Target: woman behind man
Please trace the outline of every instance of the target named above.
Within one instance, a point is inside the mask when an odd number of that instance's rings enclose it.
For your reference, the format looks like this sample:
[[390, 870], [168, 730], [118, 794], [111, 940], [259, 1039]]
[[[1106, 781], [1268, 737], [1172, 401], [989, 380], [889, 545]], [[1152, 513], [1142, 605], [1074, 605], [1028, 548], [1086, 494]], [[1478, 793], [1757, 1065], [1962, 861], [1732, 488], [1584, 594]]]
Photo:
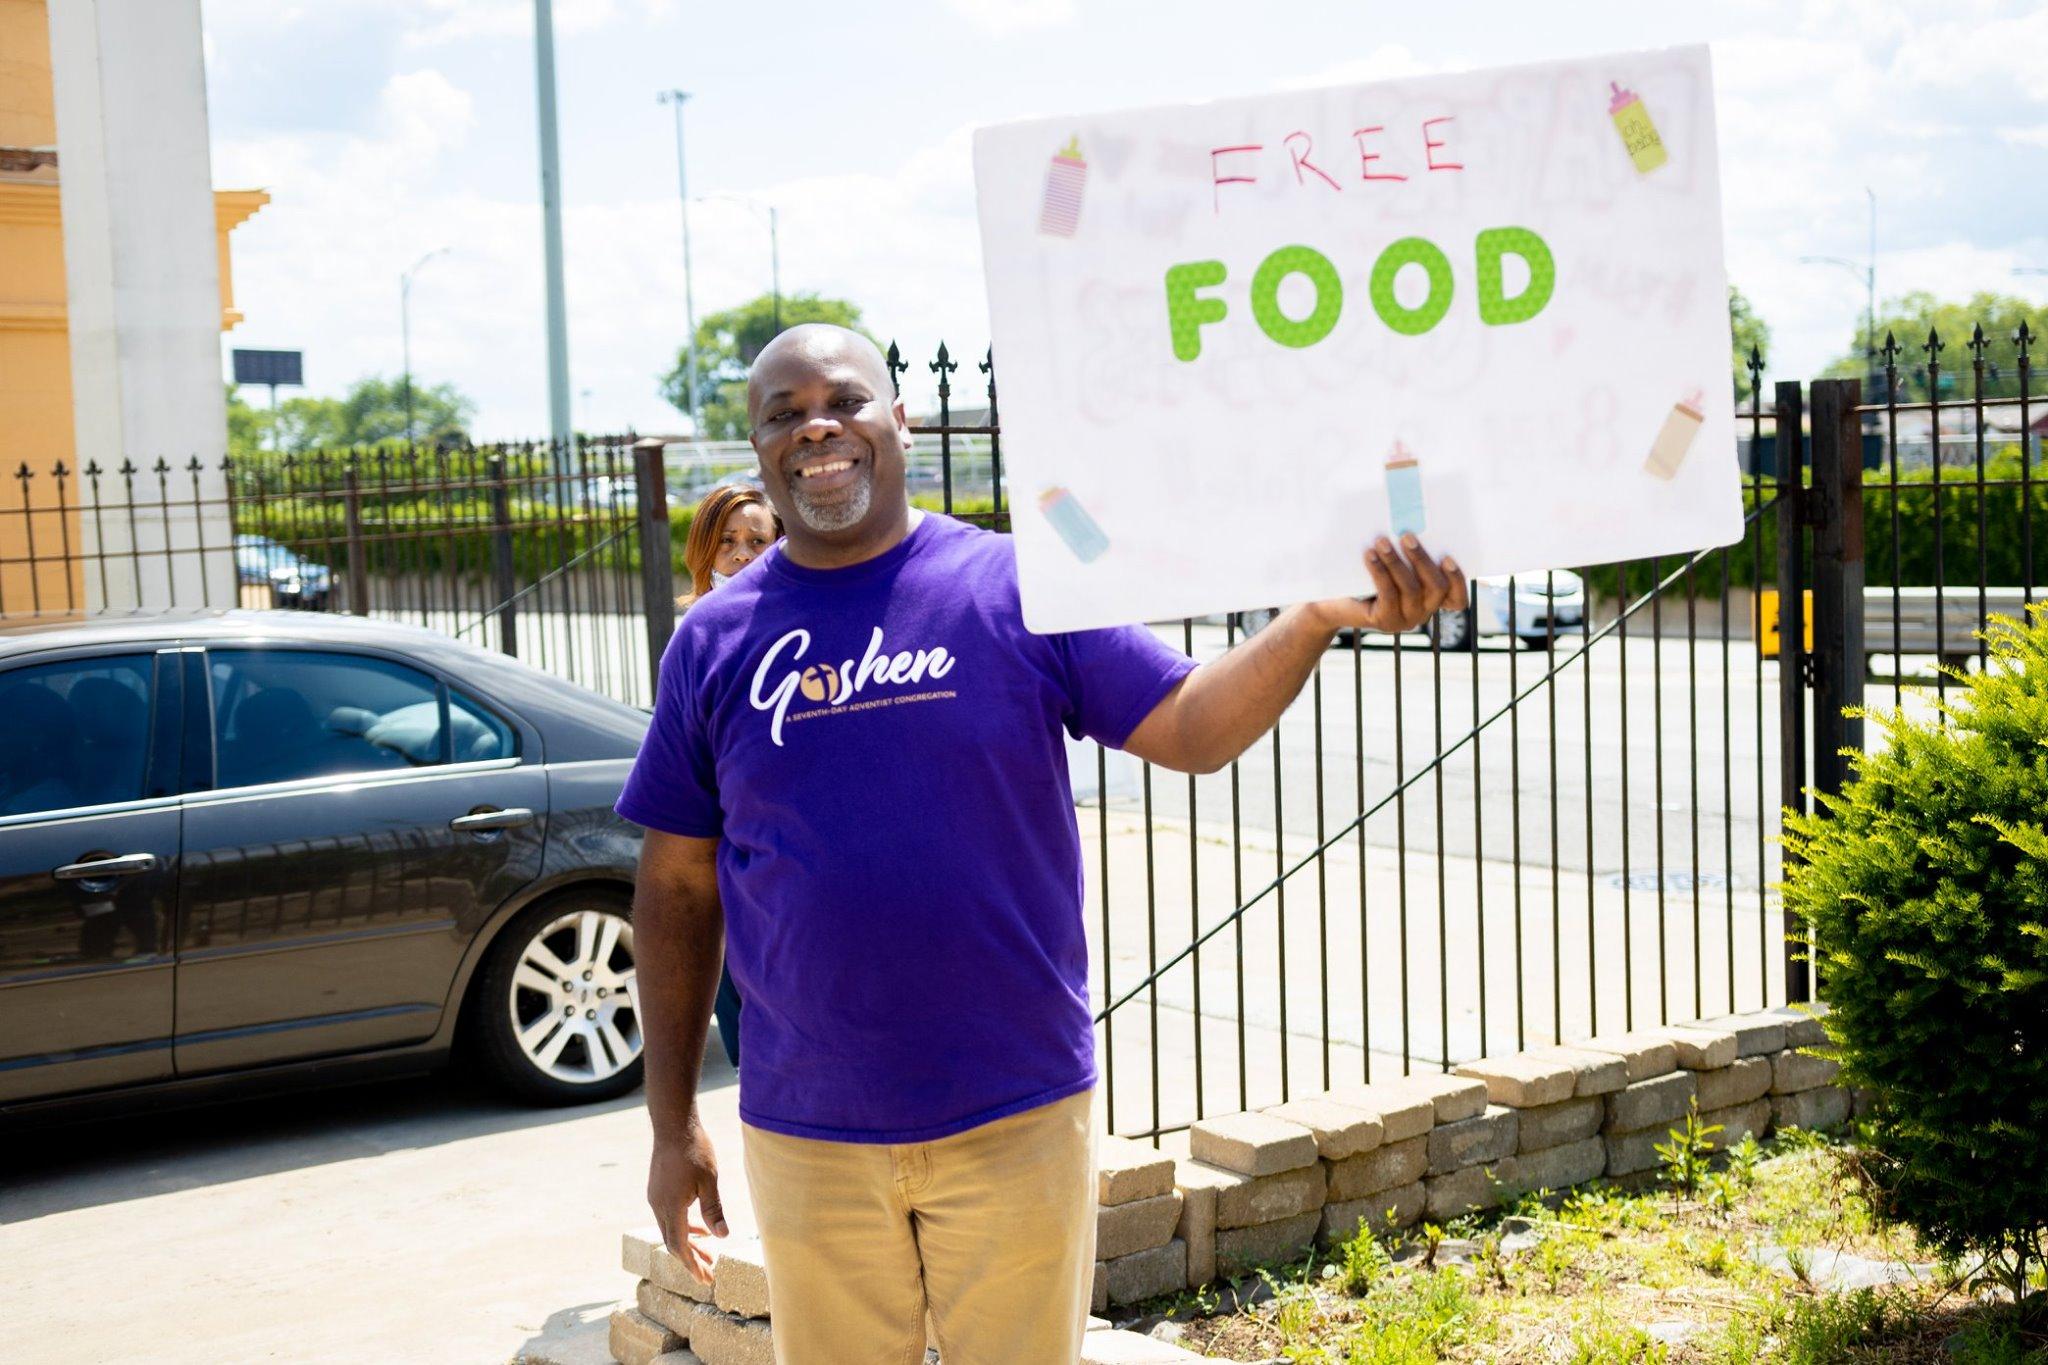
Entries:
[[[782, 536], [782, 525], [760, 489], [745, 484], [716, 487], [699, 502], [693, 514], [682, 556], [693, 589], [678, 599], [677, 606], [682, 611], [735, 576]], [[740, 1061], [739, 1020], [741, 1003], [729, 973], [722, 970], [713, 1010], [720, 1037], [731, 1064], [737, 1069]]]

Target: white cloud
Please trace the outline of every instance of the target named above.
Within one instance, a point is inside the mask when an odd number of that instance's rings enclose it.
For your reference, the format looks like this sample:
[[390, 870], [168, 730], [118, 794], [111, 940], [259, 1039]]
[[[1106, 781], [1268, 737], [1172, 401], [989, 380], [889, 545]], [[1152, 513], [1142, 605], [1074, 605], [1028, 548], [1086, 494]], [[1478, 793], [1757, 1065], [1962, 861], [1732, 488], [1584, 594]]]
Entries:
[[953, 10], [976, 25], [998, 35], [1061, 25], [1071, 21], [1075, 14], [1075, 0], [946, 0]]
[[1404, 78], [1457, 68], [1457, 63], [1427, 63], [1420, 60], [1408, 47], [1398, 44], [1383, 44], [1362, 58], [1350, 58], [1301, 76], [1287, 78], [1278, 83], [1278, 88], [1286, 90], [1310, 89]]
[[[409, 25], [403, 41], [410, 47], [426, 47], [479, 38], [528, 38], [533, 34], [534, 0], [414, 0], [401, 11]], [[552, 7], [554, 31], [559, 38], [592, 32], [618, 21], [641, 16], [666, 14], [672, 7], [671, 0], [556, 0]]]

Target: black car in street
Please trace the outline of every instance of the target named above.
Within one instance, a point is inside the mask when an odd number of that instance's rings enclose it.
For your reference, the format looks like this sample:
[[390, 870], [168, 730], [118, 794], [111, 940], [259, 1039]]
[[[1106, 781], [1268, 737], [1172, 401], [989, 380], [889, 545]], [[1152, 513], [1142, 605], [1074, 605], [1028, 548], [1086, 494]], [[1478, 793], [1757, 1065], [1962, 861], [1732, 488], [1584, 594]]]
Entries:
[[54, 624], [0, 625], [0, 1120], [49, 1115], [432, 1068], [461, 1050], [520, 1098], [545, 1104], [609, 1098], [637, 1086], [643, 1071], [629, 900], [641, 833], [610, 810], [648, 724], [647, 714], [488, 651], [415, 628], [353, 617], [254, 611], [128, 614]]

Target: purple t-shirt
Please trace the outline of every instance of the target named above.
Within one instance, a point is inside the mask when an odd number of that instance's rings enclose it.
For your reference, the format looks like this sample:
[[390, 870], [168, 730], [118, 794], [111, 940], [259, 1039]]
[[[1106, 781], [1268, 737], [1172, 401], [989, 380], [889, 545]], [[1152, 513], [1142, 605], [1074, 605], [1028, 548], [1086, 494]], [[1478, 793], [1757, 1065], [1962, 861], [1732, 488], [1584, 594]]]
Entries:
[[750, 1125], [799, 1137], [878, 1143], [926, 1142], [1083, 1091], [1095, 1083], [1079, 839], [1061, 730], [1117, 746], [1194, 665], [1140, 627], [1039, 636], [1024, 628], [1010, 540], [930, 513], [899, 544], [875, 559], [835, 570], [794, 565], [779, 547], [688, 611], [664, 655], [652, 725], [616, 809], [633, 823], [687, 837], [719, 837], [718, 877], [727, 931], [727, 963], [744, 1005], [740, 1114]]

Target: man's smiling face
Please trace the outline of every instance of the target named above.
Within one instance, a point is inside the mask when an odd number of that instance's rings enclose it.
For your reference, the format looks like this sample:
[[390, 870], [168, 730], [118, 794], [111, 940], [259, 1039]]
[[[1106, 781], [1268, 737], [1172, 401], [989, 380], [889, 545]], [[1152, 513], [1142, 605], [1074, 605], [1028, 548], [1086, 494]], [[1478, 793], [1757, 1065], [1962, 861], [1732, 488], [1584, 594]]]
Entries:
[[758, 357], [749, 375], [749, 414], [764, 487], [794, 538], [815, 538], [836, 544], [859, 541], [876, 526], [893, 524], [905, 507], [904, 456], [910, 437], [901, 405], [895, 402], [885, 360], [865, 338], [844, 329], [811, 324], [781, 333]]

